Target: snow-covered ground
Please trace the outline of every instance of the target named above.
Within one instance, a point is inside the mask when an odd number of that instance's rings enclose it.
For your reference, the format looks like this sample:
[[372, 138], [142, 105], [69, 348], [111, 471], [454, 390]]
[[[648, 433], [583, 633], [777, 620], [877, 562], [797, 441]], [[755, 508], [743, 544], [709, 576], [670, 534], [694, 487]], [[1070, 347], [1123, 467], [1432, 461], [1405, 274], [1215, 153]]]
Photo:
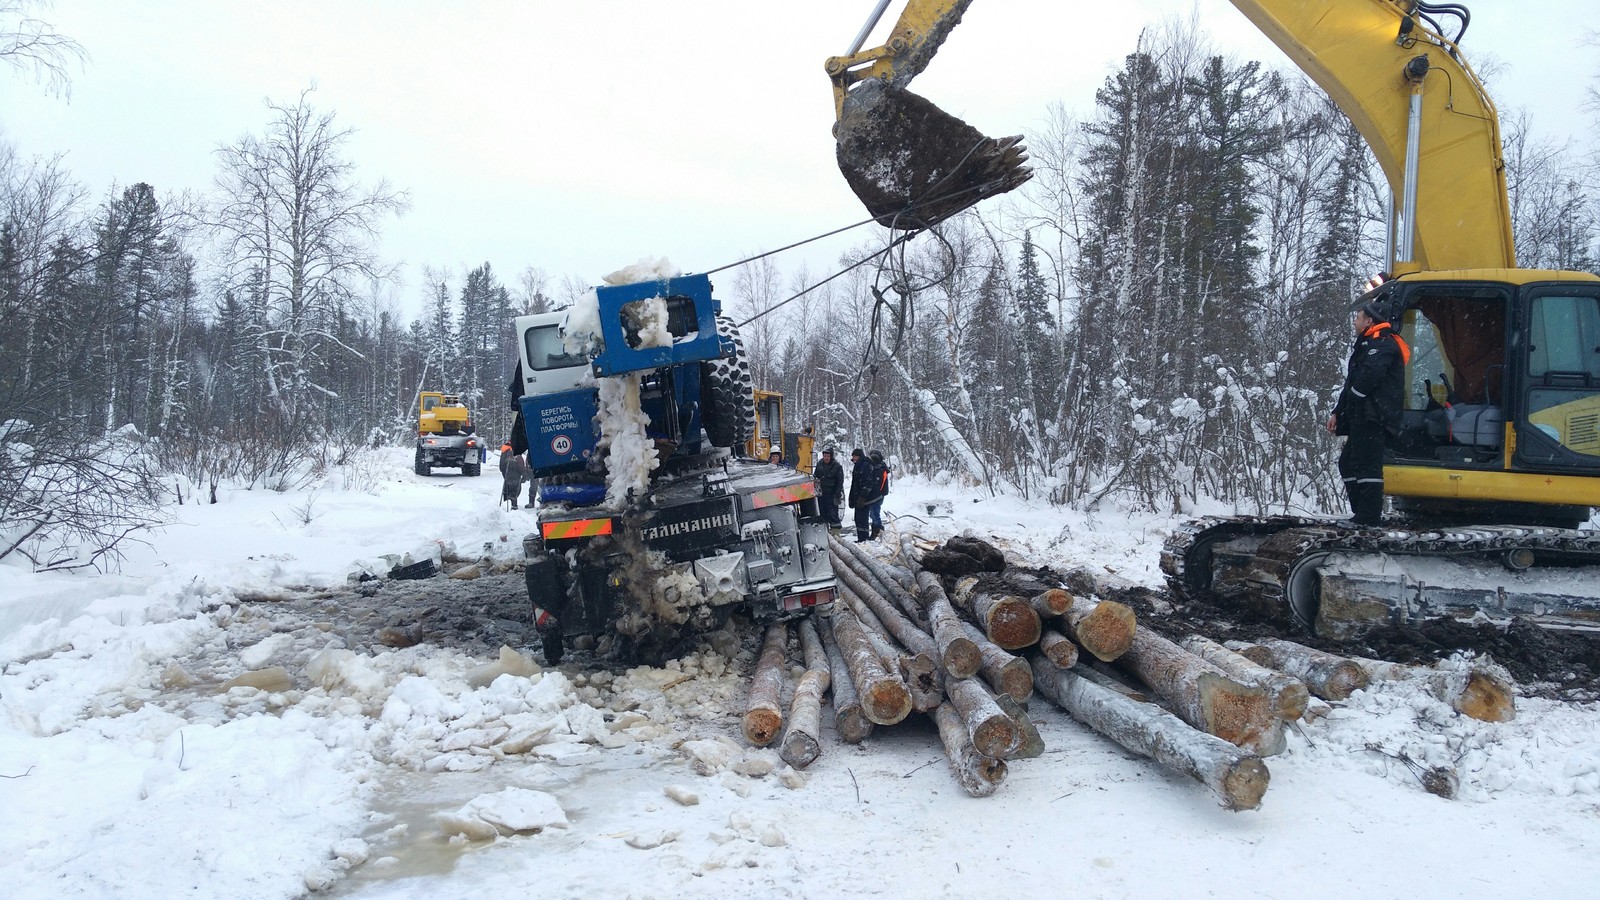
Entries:
[[[746, 657], [706, 649], [665, 669], [539, 671], [532, 653], [470, 656], [448, 641], [393, 648], [343, 626], [317, 602], [273, 602], [272, 597], [342, 586], [361, 562], [448, 542], [463, 556], [514, 559], [531, 514], [498, 508], [498, 478], [413, 477], [408, 453], [394, 452], [372, 490], [290, 494], [225, 490], [218, 505], [189, 506], [117, 575], [40, 575], [0, 565], [0, 897], [296, 897], [315, 890], [351, 897], [554, 896], [970, 896], [1001, 891], [1042, 895], [1284, 897], [1589, 896], [1600, 872], [1600, 708], [1524, 698], [1512, 723], [1476, 723], [1417, 691], [1391, 685], [1364, 692], [1291, 735], [1288, 753], [1268, 760], [1273, 780], [1260, 811], [1229, 814], [1203, 788], [1123, 751], [1036, 698], [1030, 708], [1049, 749], [1038, 759], [1017, 761], [996, 796], [972, 800], [950, 778], [931, 725], [911, 720], [851, 748], [826, 735], [823, 756], [802, 774], [786, 770], [772, 751], [744, 749], [737, 740]], [[1099, 566], [1151, 586], [1169, 519], [1109, 511], [1090, 516], [908, 480], [897, 484], [885, 512], [934, 537], [962, 531], [1006, 539], [1040, 563]], [[1420, 765], [1453, 765], [1462, 784], [1455, 801], [1425, 793], [1402, 753]], [[245, 673], [258, 687], [223, 687]]]

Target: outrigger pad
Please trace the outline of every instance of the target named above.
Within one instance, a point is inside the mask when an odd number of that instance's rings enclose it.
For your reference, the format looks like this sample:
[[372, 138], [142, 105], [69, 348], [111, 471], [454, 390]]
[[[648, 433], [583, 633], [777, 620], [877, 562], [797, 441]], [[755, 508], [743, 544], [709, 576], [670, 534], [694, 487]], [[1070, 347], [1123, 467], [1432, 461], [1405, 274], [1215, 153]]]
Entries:
[[879, 223], [891, 228], [914, 230], [929, 227], [985, 199], [1012, 190], [1032, 177], [1021, 135], [994, 140], [920, 96], [871, 79], [853, 88], [845, 99], [842, 115], [835, 127], [838, 164], [848, 184]]

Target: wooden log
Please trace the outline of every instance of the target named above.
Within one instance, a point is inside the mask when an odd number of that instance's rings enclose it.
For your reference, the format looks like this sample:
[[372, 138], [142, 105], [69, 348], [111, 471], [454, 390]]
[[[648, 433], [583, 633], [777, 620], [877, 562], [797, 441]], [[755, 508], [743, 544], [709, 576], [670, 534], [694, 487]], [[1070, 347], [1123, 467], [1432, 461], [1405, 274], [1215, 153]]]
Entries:
[[946, 690], [951, 702], [961, 714], [971, 736], [973, 747], [983, 755], [998, 758], [1008, 758], [1019, 748], [1022, 738], [1020, 727], [999, 706], [980, 682], [972, 678], [948, 680]]
[[1356, 663], [1351, 660], [1285, 640], [1270, 639], [1254, 644], [1231, 642], [1224, 645], [1258, 664], [1287, 673], [1303, 681], [1312, 694], [1325, 700], [1336, 701], [1346, 699], [1355, 691], [1367, 687], [1371, 677]]
[[985, 756], [977, 752], [972, 743], [967, 727], [960, 714], [951, 703], [943, 703], [935, 711], [934, 716], [947, 757], [957, 781], [970, 796], [979, 797], [992, 795], [1006, 775], [1006, 764], [1001, 760]]
[[1021, 564], [1014, 558], [1007, 555], [1007, 567], [1001, 574], [1002, 578], [1020, 594], [1030, 596], [1039, 594], [1056, 587], [1029, 573], [1020, 569]]
[[836, 615], [833, 622], [835, 639], [849, 669], [867, 718], [879, 725], [893, 725], [903, 720], [911, 711], [912, 703], [909, 691], [897, 672], [886, 669], [855, 616], [848, 615]]
[[766, 629], [762, 650], [750, 685], [748, 701], [742, 724], [744, 736], [754, 746], [765, 746], [773, 742], [779, 733], [783, 723], [781, 696], [785, 679], [788, 627], [786, 623], [774, 623]]
[[829, 686], [830, 678], [828, 658], [817, 633], [813, 617], [800, 621], [797, 628], [799, 634], [806, 670], [799, 680], [791, 703], [788, 724], [780, 744], [780, 758], [797, 769], [805, 768], [820, 755], [820, 713], [822, 698]]
[[1006, 650], [1020, 649], [1037, 643], [1042, 629], [1039, 613], [1024, 598], [984, 589], [976, 577], [969, 576], [958, 579], [950, 600], [970, 613], [993, 643]]
[[936, 576], [923, 570], [917, 576], [919, 595], [923, 607], [927, 612], [932, 634], [939, 652], [939, 662], [951, 678], [967, 678], [978, 672], [982, 665], [981, 655], [976, 645], [961, 628], [961, 621], [951, 604]]
[[1046, 630], [1041, 634], [1040, 648], [1046, 657], [1054, 664], [1063, 669], [1069, 669], [1078, 662], [1079, 655], [1077, 646], [1058, 632], [1051, 630]]
[[1438, 669], [1356, 657], [1351, 657], [1374, 681], [1411, 681], [1422, 685], [1437, 699], [1464, 715], [1484, 722], [1505, 722], [1515, 718], [1515, 690], [1508, 679], [1482, 665], [1469, 664], [1453, 669]]
[[893, 604], [849, 567], [845, 566], [835, 571], [840, 583], [863, 605], [869, 608], [884, 631], [913, 653], [924, 653], [935, 659], [939, 653], [932, 637], [923, 627], [906, 616], [899, 607]]
[[1297, 678], [1258, 664], [1244, 656], [1208, 638], [1198, 635], [1191, 635], [1179, 643], [1184, 649], [1216, 665], [1236, 680], [1246, 684], [1253, 684], [1267, 691], [1275, 716], [1284, 721], [1298, 720], [1303, 714], [1310, 697], [1308, 687]]
[[853, 680], [843, 656], [834, 638], [831, 621], [825, 618], [816, 618], [816, 623], [828, 660], [832, 703], [835, 711], [835, 727], [842, 741], [849, 744], [858, 744], [872, 733], [873, 723], [867, 718], [854, 686]]
[[897, 605], [904, 614], [924, 630], [928, 630], [925, 613], [915, 595], [915, 581], [912, 575], [888, 564], [860, 548], [830, 536], [830, 546], [834, 548], [834, 555], [842, 560], [846, 568], [865, 578], [876, 587], [881, 595]]
[[1270, 781], [1270, 772], [1259, 757], [1215, 736], [1193, 729], [1179, 718], [1153, 704], [1140, 704], [1098, 685], [1079, 674], [1081, 668], [1062, 672], [1041, 655], [1033, 659], [1036, 686], [1039, 692], [1076, 719], [1129, 750], [1151, 758], [1206, 785], [1230, 811], [1257, 809]]
[[1070, 607], [1062, 617], [1069, 634], [1079, 646], [1104, 662], [1116, 661], [1131, 646], [1137, 630], [1135, 616], [1131, 608], [1114, 601], [1096, 601], [1073, 595]]
[[1022, 596], [1029, 598], [1029, 602], [1043, 618], [1058, 617], [1064, 614], [1071, 605], [1072, 595], [1068, 590], [1047, 583], [1038, 577], [1014, 568], [1017, 564], [1008, 556], [1006, 569], [1002, 574], [1002, 578]]
[[1052, 588], [1037, 594], [1029, 595], [1028, 602], [1041, 618], [1059, 617], [1065, 614], [1071, 607], [1073, 595], [1064, 589]]
[[1007, 759], [1036, 758], [1043, 754], [1045, 747], [1042, 737], [1027, 711], [1021, 704], [1005, 694], [996, 694], [994, 700], [1018, 726], [1022, 736], [1018, 749]]
[[1273, 713], [1266, 691], [1259, 687], [1242, 684], [1227, 675], [1223, 670], [1147, 629], [1140, 629], [1127, 652], [1118, 659], [1118, 666], [1133, 673], [1157, 695], [1170, 704], [1172, 711], [1191, 725], [1258, 754], [1265, 755], [1281, 752], [1285, 743], [1281, 722]]
[[1099, 686], [1117, 693], [1135, 702], [1142, 703], [1157, 703], [1157, 698], [1128, 683], [1129, 675], [1116, 669], [1112, 665], [1091, 659], [1081, 661], [1073, 670], [1075, 674], [1087, 679]]
[[919, 712], [930, 712], [944, 700], [944, 692], [938, 666], [933, 657], [925, 653], [910, 654], [897, 645], [883, 630], [883, 624], [841, 584], [839, 596], [844, 608], [838, 615], [853, 615], [862, 627], [862, 633], [888, 671], [898, 674], [906, 685], [911, 697], [913, 709]]
[[962, 622], [963, 628], [978, 647], [982, 658], [981, 674], [996, 694], [1004, 694], [1019, 703], [1026, 703], [1033, 693], [1033, 679], [1031, 667], [1025, 660], [1001, 648], [987, 639], [972, 623]]

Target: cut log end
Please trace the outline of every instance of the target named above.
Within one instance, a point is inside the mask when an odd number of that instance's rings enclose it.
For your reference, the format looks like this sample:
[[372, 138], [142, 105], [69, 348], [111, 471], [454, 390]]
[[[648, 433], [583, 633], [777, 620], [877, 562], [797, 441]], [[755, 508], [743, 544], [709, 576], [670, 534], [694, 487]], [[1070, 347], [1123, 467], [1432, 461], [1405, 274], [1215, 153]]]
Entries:
[[1121, 657], [1131, 647], [1136, 629], [1136, 618], [1132, 609], [1114, 601], [1102, 601], [1075, 625], [1074, 631], [1082, 647], [1103, 662], [1111, 662]]
[[975, 750], [984, 756], [998, 758], [1011, 756], [1022, 743], [1021, 729], [1010, 717], [1003, 714], [984, 720], [971, 730], [972, 743]]
[[980, 670], [982, 663], [982, 656], [976, 644], [965, 636], [951, 639], [944, 648], [942, 655], [942, 665], [948, 674], [956, 678], [970, 677]]
[[804, 768], [817, 759], [820, 754], [820, 743], [814, 736], [796, 731], [791, 731], [786, 737], [780, 749], [780, 757], [788, 764], [798, 769]]
[[999, 691], [1018, 703], [1028, 702], [1034, 691], [1034, 683], [1032, 670], [1024, 660], [1019, 659], [1013, 664], [1009, 664], [1001, 671]]
[[987, 636], [998, 646], [1006, 650], [1014, 650], [1033, 645], [1038, 642], [1041, 632], [1040, 614], [1026, 603], [1019, 601], [1006, 601], [994, 604], [986, 623]]
[[1079, 654], [1076, 645], [1059, 633], [1047, 630], [1041, 635], [1040, 646], [1046, 658], [1053, 664], [1063, 670], [1070, 669], [1077, 664]]
[[1328, 670], [1321, 685], [1323, 699], [1338, 701], [1346, 699], [1356, 691], [1369, 686], [1370, 679], [1366, 672], [1356, 663], [1346, 660], [1340, 662]]
[[905, 719], [911, 711], [913, 705], [911, 695], [904, 683], [894, 679], [883, 679], [868, 685], [858, 687], [863, 688], [861, 699], [866, 717], [876, 724], [885, 726], [897, 724]]
[[1265, 763], [1260, 758], [1248, 757], [1237, 761], [1229, 767], [1222, 780], [1222, 799], [1226, 808], [1236, 811], [1253, 810], [1259, 808], [1270, 781], [1270, 773]]
[[746, 713], [743, 719], [743, 732], [747, 741], [755, 746], [767, 746], [775, 740], [783, 725], [782, 716], [777, 710], [753, 709]]
[[1514, 693], [1504, 681], [1486, 673], [1474, 671], [1468, 677], [1466, 686], [1453, 704], [1458, 711], [1464, 715], [1485, 722], [1510, 722], [1515, 716], [1515, 706]]
[[858, 744], [871, 735], [874, 725], [859, 705], [852, 705], [836, 712], [835, 727], [842, 741], [848, 744]]

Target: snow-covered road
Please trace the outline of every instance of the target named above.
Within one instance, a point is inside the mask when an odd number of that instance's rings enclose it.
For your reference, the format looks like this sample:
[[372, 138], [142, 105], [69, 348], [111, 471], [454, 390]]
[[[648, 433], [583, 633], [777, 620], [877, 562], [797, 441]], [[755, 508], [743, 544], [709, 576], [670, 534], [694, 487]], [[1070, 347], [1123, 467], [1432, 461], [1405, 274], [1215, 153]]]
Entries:
[[[406, 454], [390, 453], [365, 489], [302, 494], [224, 491], [220, 505], [177, 507], [178, 522], [113, 576], [40, 575], [0, 566], [0, 831], [0, 893], [7, 897], [296, 897], [316, 890], [349, 897], [490, 896], [514, 891], [561, 897], [916, 895], [962, 897], [1001, 891], [1092, 896], [1588, 896], [1600, 867], [1600, 708], [1523, 698], [1515, 722], [1480, 724], [1413, 690], [1389, 685], [1358, 694], [1327, 718], [1290, 735], [1288, 753], [1268, 760], [1273, 782], [1259, 812], [1226, 813], [1204, 788], [1133, 757], [1036, 698], [1030, 708], [1049, 749], [1040, 759], [1016, 761], [995, 797], [969, 799], [949, 776], [932, 726], [915, 718], [851, 748], [827, 733], [822, 757], [803, 773], [787, 772], [772, 751], [743, 749], [737, 734], [750, 648], [724, 638], [667, 669], [539, 671], [530, 646], [500, 655], [498, 640], [515, 638], [506, 578], [452, 584], [431, 619], [417, 603], [330, 604], [362, 561], [444, 540], [465, 556], [514, 560], [531, 516], [497, 508], [497, 479], [411, 476]], [[1011, 499], [975, 499], [948, 486], [900, 482], [885, 509], [937, 536], [962, 528], [1007, 540], [1043, 563], [1095, 565], [1151, 585], [1168, 520], [1115, 512], [1087, 516]], [[1463, 786], [1454, 802], [1425, 793], [1401, 752], [1423, 765], [1453, 765]], [[261, 687], [224, 687], [242, 674]]]

